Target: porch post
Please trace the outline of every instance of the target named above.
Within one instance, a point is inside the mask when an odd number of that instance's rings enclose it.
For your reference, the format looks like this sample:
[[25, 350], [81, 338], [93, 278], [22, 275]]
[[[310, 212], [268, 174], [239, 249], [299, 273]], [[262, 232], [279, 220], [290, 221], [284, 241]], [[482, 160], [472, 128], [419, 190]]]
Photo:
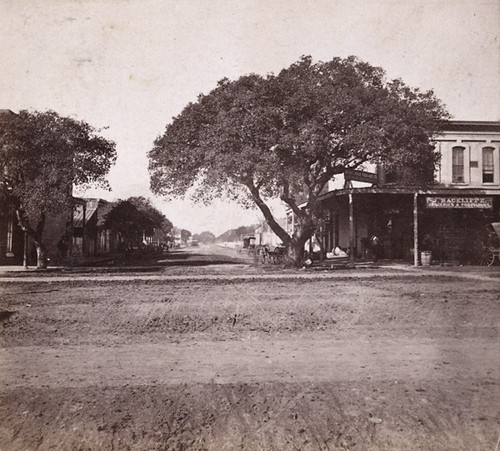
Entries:
[[75, 209], [75, 205], [73, 202], [72, 206], [71, 217], [71, 221], [69, 235], [69, 242], [70, 242], [68, 251], [69, 265], [72, 265], [73, 261], [72, 255], [73, 257], [74, 236], [74, 219]]
[[414, 212], [413, 210], [414, 221], [414, 266], [418, 266], [419, 262], [419, 256], [418, 235], [418, 192], [414, 193]]
[[82, 257], [84, 257], [86, 256], [85, 252], [86, 236], [85, 238], [86, 218], [86, 201], [84, 200], [83, 206], [83, 210], [82, 229]]
[[354, 221], [353, 196], [352, 192], [349, 192], [348, 196], [349, 202], [349, 256], [350, 264], [354, 264], [355, 257], [354, 254]]

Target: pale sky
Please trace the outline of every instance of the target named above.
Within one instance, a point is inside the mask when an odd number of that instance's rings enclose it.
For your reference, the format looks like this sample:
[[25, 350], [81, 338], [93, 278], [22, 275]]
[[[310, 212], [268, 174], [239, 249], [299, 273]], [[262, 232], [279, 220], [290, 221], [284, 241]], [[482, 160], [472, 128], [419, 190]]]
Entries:
[[[138, 195], [150, 197], [147, 155], [155, 138], [163, 132], [166, 124], [200, 93], [208, 93], [223, 76], [234, 80], [244, 74], [278, 72], [304, 55], [325, 61], [337, 56], [354, 55], [386, 70], [390, 78], [401, 78], [411, 86], [434, 90], [456, 119], [483, 120], [500, 120], [500, 0], [267, 0], [263, 1], [227, 0], [0, 0], [0, 107], [9, 109], [54, 110], [63, 115], [85, 120], [95, 127], [106, 127], [105, 136], [117, 142], [118, 160], [109, 177], [112, 193], [93, 193], [110, 200]], [[198, 233], [207, 229], [217, 234], [231, 228], [256, 222], [260, 216], [257, 212], [243, 210], [226, 202], [218, 202], [211, 207], [196, 206], [186, 201], [165, 202], [156, 198], [155, 203], [176, 226]]]

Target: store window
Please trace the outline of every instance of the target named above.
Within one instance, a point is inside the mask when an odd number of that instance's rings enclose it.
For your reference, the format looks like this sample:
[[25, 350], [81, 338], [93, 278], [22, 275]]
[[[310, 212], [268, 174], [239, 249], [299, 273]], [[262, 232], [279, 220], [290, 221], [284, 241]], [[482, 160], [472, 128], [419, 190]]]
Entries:
[[494, 149], [491, 147], [486, 147], [482, 149], [482, 183], [494, 183]]
[[453, 153], [452, 179], [452, 183], [464, 183], [464, 154], [465, 148], [461, 147], [453, 147], [452, 151]]

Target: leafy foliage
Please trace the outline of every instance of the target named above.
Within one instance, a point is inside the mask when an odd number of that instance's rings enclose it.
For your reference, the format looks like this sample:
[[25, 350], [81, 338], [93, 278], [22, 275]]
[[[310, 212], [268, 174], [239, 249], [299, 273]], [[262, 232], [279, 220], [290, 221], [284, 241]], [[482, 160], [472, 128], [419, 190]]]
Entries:
[[[311, 57], [304, 57], [277, 75], [259, 76], [255, 74], [244, 76], [235, 81], [221, 80], [216, 88], [207, 95], [200, 95], [197, 102], [189, 104], [166, 128], [165, 133], [157, 139], [149, 155], [150, 160], [151, 188], [155, 193], [167, 196], [180, 196], [191, 190], [195, 198], [206, 202], [225, 193], [245, 204], [256, 203], [273, 230], [285, 244], [291, 244], [298, 250], [314, 231], [318, 210], [318, 195], [333, 175], [371, 163], [379, 164], [399, 173], [403, 184], [420, 186], [431, 183], [438, 157], [430, 140], [447, 117], [447, 112], [432, 92], [423, 92], [407, 87], [401, 80], [387, 81], [383, 70], [351, 57], [346, 59], [336, 58], [328, 62], [313, 63]], [[289, 236], [274, 219], [266, 203], [270, 197], [280, 197], [294, 212], [298, 221], [294, 236]], [[307, 202], [299, 207], [297, 200], [305, 198]]]
[[153, 206], [149, 200], [141, 196], [142, 197], [131, 197], [126, 200], [119, 201], [115, 207], [106, 215], [105, 226], [121, 236], [127, 248], [131, 248], [142, 244], [143, 236], [152, 236], [155, 232], [159, 232], [160, 238], [166, 242], [169, 234], [172, 229], [172, 223], [158, 210]]
[[116, 158], [115, 144], [98, 135], [98, 131], [85, 122], [66, 117], [62, 117], [52, 111], [42, 113], [22, 111], [18, 114], [3, 110], [0, 114], [0, 169], [1, 195], [15, 205], [19, 222], [22, 228], [33, 237], [38, 248], [42, 247], [42, 234], [47, 214], [60, 212], [72, 206], [72, 190], [74, 185], [100, 184], [107, 187], [105, 177]]
[[197, 241], [208, 244], [214, 243], [216, 239], [215, 235], [211, 232], [209, 231], [205, 231], [198, 234], [194, 234], [192, 238]]
[[45, 113], [22, 111], [17, 115], [9, 113], [0, 114], [0, 165], [3, 187], [9, 190], [9, 194], [18, 199], [27, 215], [35, 219], [42, 211], [46, 213], [58, 211], [71, 203], [73, 185], [99, 184], [107, 187], [105, 177], [116, 158], [115, 144], [98, 135], [96, 130], [85, 122], [61, 116], [51, 111]]
[[187, 243], [187, 241], [191, 238], [192, 234], [189, 230], [185, 229], [182, 229], [180, 232], [180, 234], [182, 242]]

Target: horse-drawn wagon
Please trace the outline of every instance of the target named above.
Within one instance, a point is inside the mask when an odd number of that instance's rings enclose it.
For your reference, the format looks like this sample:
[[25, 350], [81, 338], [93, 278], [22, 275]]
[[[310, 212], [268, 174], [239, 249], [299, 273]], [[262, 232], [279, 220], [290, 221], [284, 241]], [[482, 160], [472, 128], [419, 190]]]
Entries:
[[479, 264], [485, 266], [492, 266], [495, 262], [495, 260], [500, 260], [500, 222], [495, 222], [487, 225], [487, 230], [488, 234], [487, 239], [485, 243], [483, 243], [483, 248], [480, 254], [479, 259]]

